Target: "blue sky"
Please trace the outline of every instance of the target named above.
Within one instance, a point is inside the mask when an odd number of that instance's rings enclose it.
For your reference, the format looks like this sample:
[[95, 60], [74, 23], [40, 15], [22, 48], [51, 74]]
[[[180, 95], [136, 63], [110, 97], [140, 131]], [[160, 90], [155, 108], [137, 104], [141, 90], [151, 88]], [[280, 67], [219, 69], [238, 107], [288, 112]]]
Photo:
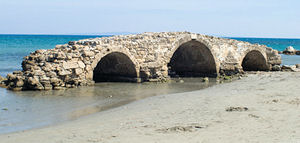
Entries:
[[134, 33], [168, 31], [188, 31], [218, 36], [258, 37], [300, 38], [300, 0], [0, 0], [0, 33], [5, 34], [83, 34], [131, 32]]

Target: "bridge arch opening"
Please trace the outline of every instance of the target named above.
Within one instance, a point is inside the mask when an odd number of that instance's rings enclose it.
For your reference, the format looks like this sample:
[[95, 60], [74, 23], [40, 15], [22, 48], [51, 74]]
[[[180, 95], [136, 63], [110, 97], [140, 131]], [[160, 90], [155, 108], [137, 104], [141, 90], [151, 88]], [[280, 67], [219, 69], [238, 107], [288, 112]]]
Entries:
[[119, 52], [112, 52], [112, 53], [105, 55], [107, 56], [102, 57], [93, 71], [93, 80], [96, 82], [135, 82], [137, 77], [137, 73], [135, 64], [132, 61], [126, 54]]
[[187, 42], [180, 45], [173, 54], [173, 55], [168, 65], [169, 71], [169, 75], [172, 77], [176, 76], [185, 77], [216, 77], [217, 75], [216, 63], [214, 57], [211, 52], [209, 48], [207, 46], [200, 42], [195, 40], [192, 40]]
[[244, 71], [265, 71], [269, 69], [265, 58], [262, 54], [262, 53], [256, 50], [254, 50], [249, 52], [248, 52], [244, 58], [243, 59], [242, 63], [242, 67]]

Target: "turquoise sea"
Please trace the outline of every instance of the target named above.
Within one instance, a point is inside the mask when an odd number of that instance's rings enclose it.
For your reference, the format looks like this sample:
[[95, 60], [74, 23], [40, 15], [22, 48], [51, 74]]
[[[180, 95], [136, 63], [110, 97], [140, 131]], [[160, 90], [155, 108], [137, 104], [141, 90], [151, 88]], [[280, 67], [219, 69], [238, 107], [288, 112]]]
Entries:
[[255, 44], [256, 43], [260, 44], [267, 45], [267, 46], [280, 51], [284, 50], [285, 48], [289, 46], [293, 46], [295, 49], [300, 50], [300, 39], [286, 39], [280, 38], [282, 39], [276, 38], [230, 38], [232, 39], [241, 40], [239, 41], [244, 41]]
[[21, 64], [23, 57], [29, 54], [29, 53], [39, 49], [50, 49], [55, 47], [55, 45], [68, 43], [69, 41], [76, 40], [91, 38], [99, 37], [103, 37], [104, 36], [100, 36], [70, 35], [1, 35], [0, 33], [0, 76], [6, 76], [6, 74], [16, 70], [21, 70]]
[[[13, 92], [0, 87], [0, 134], [2, 134], [30, 129], [42, 127], [77, 119], [83, 116], [123, 105], [133, 101], [157, 95], [192, 91], [208, 87], [216, 84], [215, 79], [210, 79], [210, 83], [203, 83], [201, 78], [184, 78], [179, 81], [174, 80], [169, 83], [144, 83], [140, 84], [128, 83], [98, 83], [94, 86], [88, 87], [82, 87], [60, 91], [31, 91]], [[58, 44], [65, 44], [71, 41], [90, 38], [101, 37], [106, 36], [95, 36], [91, 35], [87, 36], [83, 35], [0, 35], [0, 75], [3, 76], [16, 70], [21, 70], [21, 64], [23, 57], [38, 49], [49, 49], [53, 48]], [[255, 43], [264, 44], [278, 50], [283, 50], [288, 46], [292, 46], [300, 51], [300, 39], [278, 39], [256, 38], [232, 38], [238, 40], [247, 41], [251, 43]], [[284, 64], [291, 64], [300, 63], [300, 56], [290, 56], [282, 55]]]

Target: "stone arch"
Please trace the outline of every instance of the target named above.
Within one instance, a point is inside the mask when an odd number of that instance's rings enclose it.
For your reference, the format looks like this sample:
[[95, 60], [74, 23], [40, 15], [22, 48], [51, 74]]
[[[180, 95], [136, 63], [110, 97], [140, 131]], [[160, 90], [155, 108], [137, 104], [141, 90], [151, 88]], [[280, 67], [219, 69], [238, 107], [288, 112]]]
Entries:
[[171, 76], [175, 75], [184, 76], [199, 76], [203, 77], [204, 76], [215, 77], [218, 75], [219, 71], [218, 65], [215, 57], [212, 51], [210, 46], [203, 41], [189, 38], [184, 38], [186, 39], [181, 39], [177, 44], [171, 51], [167, 57], [170, 57], [168, 64], [169, 70], [169, 75]]
[[104, 82], [108, 81], [113, 82], [138, 82], [139, 76], [138, 64], [137, 63], [131, 55], [126, 52], [122, 51], [115, 50], [111, 51], [112, 50], [106, 50], [109, 51], [105, 54], [96, 55], [96, 59], [92, 64], [92, 68], [93, 72], [92, 75], [92, 79], [96, 82]]
[[265, 71], [269, 70], [269, 67], [267, 63], [267, 58], [265, 52], [262, 52], [258, 50], [250, 50], [246, 52], [242, 59], [240, 64], [244, 71]]

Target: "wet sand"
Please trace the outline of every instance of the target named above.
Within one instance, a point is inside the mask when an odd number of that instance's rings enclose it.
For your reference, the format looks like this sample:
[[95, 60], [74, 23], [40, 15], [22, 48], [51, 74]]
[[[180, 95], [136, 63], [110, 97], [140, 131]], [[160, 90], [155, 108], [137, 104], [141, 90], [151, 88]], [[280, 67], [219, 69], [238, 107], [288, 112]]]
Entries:
[[72, 121], [40, 129], [35, 129], [17, 133], [5, 134], [0, 136], [0, 142], [6, 143], [10, 142], [35, 143], [68, 143], [103, 142], [107, 143], [124, 142], [136, 143], [145, 142], [168, 142], [172, 143], [177, 142], [209, 142], [213, 143], [220, 142], [262, 142], [266, 143], [287, 142], [300, 142], [300, 86], [299, 81], [300, 77], [300, 73], [284, 72], [261, 72], [256, 74], [251, 74], [240, 80], [228, 83], [218, 85], [197, 91], [173, 94], [154, 96], [119, 107], [94, 114]]
[[[64, 90], [38, 91], [28, 91], [14, 92], [0, 87], [0, 134], [25, 130], [58, 124], [59, 123], [71, 121], [87, 115], [124, 105], [134, 101], [140, 100], [147, 97], [159, 95], [192, 91], [199, 90], [216, 84], [216, 79], [210, 79], [210, 82], [202, 82], [202, 78], [178, 78], [166, 83], [130, 83], [110, 82], [98, 83], [94, 86], [82, 87], [72, 89]], [[185, 82], [178, 82], [183, 81]]]

